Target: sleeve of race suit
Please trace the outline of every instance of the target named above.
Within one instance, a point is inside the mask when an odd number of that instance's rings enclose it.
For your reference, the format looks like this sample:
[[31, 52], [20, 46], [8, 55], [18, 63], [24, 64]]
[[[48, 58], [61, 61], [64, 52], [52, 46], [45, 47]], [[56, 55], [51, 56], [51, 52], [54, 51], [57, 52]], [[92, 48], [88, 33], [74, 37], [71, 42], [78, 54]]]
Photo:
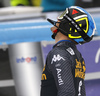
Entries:
[[58, 91], [58, 92], [57, 96], [75, 96], [75, 92], [74, 83], [72, 72], [71, 61], [69, 57], [69, 54], [65, 51], [67, 50], [56, 49], [51, 53], [50, 58], [50, 63], [49, 67], [54, 77]]

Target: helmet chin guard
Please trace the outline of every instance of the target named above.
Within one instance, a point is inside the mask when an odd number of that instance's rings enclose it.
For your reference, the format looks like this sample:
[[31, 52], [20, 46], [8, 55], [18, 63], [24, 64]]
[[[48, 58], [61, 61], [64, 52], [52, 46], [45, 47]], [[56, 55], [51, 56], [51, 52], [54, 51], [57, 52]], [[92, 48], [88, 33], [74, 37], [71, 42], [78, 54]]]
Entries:
[[[53, 39], [55, 39], [55, 37], [59, 31], [63, 33], [65, 35], [67, 35], [66, 30], [67, 32], [69, 30], [68, 25], [69, 27], [69, 22], [67, 21], [57, 22], [53, 20], [49, 19], [47, 19], [50, 23], [57, 27], [57, 32], [54, 32], [52, 36]], [[58, 23], [59, 23], [59, 27], [55, 25]], [[67, 28], [63, 27], [66, 26], [67, 26]]]

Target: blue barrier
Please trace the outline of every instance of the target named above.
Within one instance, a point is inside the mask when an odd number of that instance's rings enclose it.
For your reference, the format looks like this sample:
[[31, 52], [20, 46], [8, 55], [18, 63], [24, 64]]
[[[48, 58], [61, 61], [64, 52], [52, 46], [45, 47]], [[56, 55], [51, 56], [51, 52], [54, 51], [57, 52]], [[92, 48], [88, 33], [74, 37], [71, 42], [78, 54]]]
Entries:
[[38, 21], [40, 22], [36, 21], [32, 21], [28, 22], [26, 21], [22, 21], [24, 22], [14, 22], [4, 23], [0, 23], [0, 45], [5, 44], [12, 44], [24, 42], [36, 42], [44, 40], [52, 40], [52, 38], [50, 37], [52, 33], [51, 34], [50, 28], [52, 25], [46, 21]]
[[[52, 25], [46, 21], [44, 20], [42, 21], [24, 21], [14, 22], [10, 22], [0, 23], [0, 45], [7, 44], [12, 44], [24, 42], [36, 42], [44, 40], [50, 41], [54, 40], [51, 38], [51, 34], [52, 34], [50, 30], [50, 28]], [[100, 27], [99, 28], [100, 22], [100, 18], [96, 17], [94, 19], [96, 23], [97, 29], [98, 30], [97, 33], [98, 31], [97, 35], [100, 35], [100, 31], [99, 33]]]

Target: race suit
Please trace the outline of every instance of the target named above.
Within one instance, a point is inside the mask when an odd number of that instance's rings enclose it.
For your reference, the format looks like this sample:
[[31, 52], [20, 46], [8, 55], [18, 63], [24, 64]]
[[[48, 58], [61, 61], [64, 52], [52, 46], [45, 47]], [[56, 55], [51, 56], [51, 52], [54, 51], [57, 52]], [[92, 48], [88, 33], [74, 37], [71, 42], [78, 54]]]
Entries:
[[82, 57], [81, 53], [77, 50], [76, 45], [72, 42], [68, 40], [63, 40], [61, 41], [60, 41], [56, 44], [54, 45], [52, 50], [49, 53], [46, 60], [46, 63], [43, 70], [41, 84], [41, 95], [39, 96], [86, 96], [85, 91], [85, 86], [84, 82], [85, 74], [85, 69], [86, 71], [84, 59]]

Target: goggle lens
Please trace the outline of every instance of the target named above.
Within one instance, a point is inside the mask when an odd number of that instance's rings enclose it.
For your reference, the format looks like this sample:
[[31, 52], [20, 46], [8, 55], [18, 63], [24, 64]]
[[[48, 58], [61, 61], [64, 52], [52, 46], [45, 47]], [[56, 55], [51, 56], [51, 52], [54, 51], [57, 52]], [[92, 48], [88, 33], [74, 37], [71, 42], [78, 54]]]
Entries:
[[68, 15], [68, 8], [66, 8], [66, 9], [59, 17], [58, 15], [58, 19], [61, 19], [59, 20], [63, 19], [63, 18], [67, 13]]

